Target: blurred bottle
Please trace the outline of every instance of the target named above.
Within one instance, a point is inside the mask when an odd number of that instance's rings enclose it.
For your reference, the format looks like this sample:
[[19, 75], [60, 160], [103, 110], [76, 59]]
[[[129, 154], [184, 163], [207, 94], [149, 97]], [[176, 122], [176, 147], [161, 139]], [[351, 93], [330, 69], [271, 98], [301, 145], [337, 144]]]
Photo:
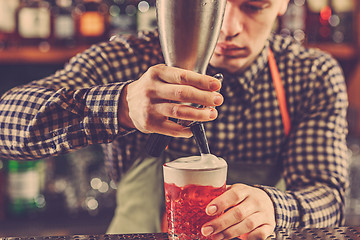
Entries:
[[351, 43], [353, 38], [353, 30], [354, 25], [353, 24], [355, 4], [355, 0], [331, 0], [331, 6], [333, 10], [333, 14], [329, 20], [329, 22], [332, 27], [332, 38], [333, 42], [338, 43]]
[[157, 28], [156, 9], [156, 1], [154, 0], [143, 0], [138, 3], [137, 25], [137, 30], [139, 31], [146, 30], [144, 31], [149, 31], [154, 29]]
[[78, 39], [81, 44], [87, 44], [96, 43], [102, 41], [108, 40], [109, 36], [109, 21], [108, 8], [107, 4], [100, 0], [78, 0], [75, 9], [76, 30]]
[[9, 47], [10, 44], [14, 42], [14, 38], [16, 37], [16, 10], [20, 2], [20, 0], [0, 0], [0, 50]]
[[332, 14], [332, 9], [331, 9], [329, 0], [307, 0], [307, 6], [308, 12], [307, 10], [306, 27], [307, 37], [308, 41], [313, 43], [316, 42], [331, 42], [331, 32], [332, 32], [329, 20]]
[[138, 0], [111, 0], [110, 5], [109, 11], [110, 15], [111, 31], [110, 35], [123, 34], [132, 34], [136, 33], [137, 29], [137, 11], [138, 13], [137, 6]]
[[293, 36], [295, 40], [296, 40], [302, 44], [305, 40], [306, 16], [306, 11], [305, 0], [291, 0], [289, 3], [288, 8], [286, 12], [281, 19], [281, 26], [280, 33], [284, 36]]
[[75, 46], [75, 21], [73, 17], [73, 0], [54, 0], [52, 9], [53, 19], [54, 42], [58, 46], [64, 47]]
[[41, 51], [45, 52], [50, 49], [50, 43], [52, 35], [51, 22], [51, 12], [50, 5], [48, 1], [40, 0], [22, 0], [20, 5], [17, 11], [17, 32], [21, 45], [27, 45], [38, 46]]
[[44, 209], [46, 204], [45, 199], [42, 193], [44, 181], [45, 171], [44, 166], [44, 162], [40, 160], [36, 161], [24, 161], [8, 160], [6, 168], [7, 172], [7, 209], [9, 217], [24, 217], [33, 216], [40, 212], [40, 210]]

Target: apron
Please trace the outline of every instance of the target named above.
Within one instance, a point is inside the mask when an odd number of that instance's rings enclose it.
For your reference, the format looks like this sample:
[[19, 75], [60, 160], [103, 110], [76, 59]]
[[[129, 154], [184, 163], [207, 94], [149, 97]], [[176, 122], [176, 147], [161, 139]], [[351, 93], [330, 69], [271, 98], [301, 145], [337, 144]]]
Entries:
[[[129, 170], [123, 175], [121, 180], [117, 187], [117, 205], [114, 216], [107, 231], [108, 234], [143, 233], [154, 233], [162, 231], [162, 218], [164, 215], [165, 206], [164, 197], [162, 164], [187, 155], [166, 149], [159, 158], [154, 157], [150, 157], [145, 153], [137, 159]], [[285, 191], [285, 181], [281, 178], [282, 168], [281, 163], [277, 163], [272, 165], [267, 165], [252, 163], [228, 163], [228, 171], [227, 184], [242, 183], [251, 185], [256, 184], [263, 185], [274, 186], [281, 190]], [[286, 100], [285, 93], [273, 53], [269, 48], [268, 60], [273, 81], [279, 104], [284, 129], [286, 136], [290, 133], [290, 120], [286, 104]]]

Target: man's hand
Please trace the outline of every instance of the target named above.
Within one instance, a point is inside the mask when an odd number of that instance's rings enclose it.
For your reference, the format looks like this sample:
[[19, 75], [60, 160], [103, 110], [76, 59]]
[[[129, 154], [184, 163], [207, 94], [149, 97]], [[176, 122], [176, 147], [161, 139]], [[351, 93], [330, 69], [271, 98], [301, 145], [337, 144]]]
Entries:
[[231, 239], [236, 237], [240, 237], [243, 239], [265, 239], [272, 234], [275, 228], [275, 214], [272, 201], [268, 195], [262, 189], [242, 184], [235, 184], [228, 188], [228, 190], [208, 204], [206, 211], [208, 215], [216, 215], [224, 212], [223, 214], [211, 221], [203, 225], [202, 230], [202, 234], [206, 236], [212, 235], [214, 240], [227, 239]]
[[[135, 128], [144, 133], [157, 133], [177, 137], [188, 137], [192, 136], [190, 129], [175, 123], [168, 118], [172, 118], [190, 121], [207, 121], [214, 120], [217, 116], [217, 110], [209, 107], [220, 106], [223, 102], [223, 96], [217, 92], [221, 87], [220, 81], [212, 77], [206, 75], [202, 75], [194, 72], [173, 67], [169, 67], [162, 64], [149, 68], [140, 79], [126, 86], [122, 94], [119, 111], [119, 123], [123, 126], [130, 128]], [[208, 107], [199, 109], [179, 103], [194, 103]]]

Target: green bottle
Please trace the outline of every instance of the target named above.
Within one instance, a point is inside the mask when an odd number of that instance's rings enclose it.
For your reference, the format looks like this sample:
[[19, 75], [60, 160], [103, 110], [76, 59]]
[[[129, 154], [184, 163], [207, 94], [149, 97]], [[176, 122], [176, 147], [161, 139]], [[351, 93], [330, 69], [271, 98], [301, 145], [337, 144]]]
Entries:
[[7, 160], [7, 200], [8, 198], [7, 207], [8, 213], [10, 217], [26, 216], [30, 216], [35, 214], [45, 207], [45, 201], [44, 197], [41, 193], [42, 176], [43, 166], [43, 161], [39, 160], [35, 161], [25, 161]]

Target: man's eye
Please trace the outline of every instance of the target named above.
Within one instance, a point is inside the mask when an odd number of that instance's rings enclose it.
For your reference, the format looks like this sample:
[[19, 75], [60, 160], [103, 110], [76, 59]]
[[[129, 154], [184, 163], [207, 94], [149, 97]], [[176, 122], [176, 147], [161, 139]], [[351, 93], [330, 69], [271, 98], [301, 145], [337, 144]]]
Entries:
[[266, 8], [267, 6], [267, 4], [249, 4], [251, 3], [247, 4], [246, 3], [245, 8], [249, 11], [254, 12], [258, 12]]
[[255, 12], [259, 11], [263, 8], [261, 8], [254, 6], [249, 5], [247, 8], [248, 8], [248, 10]]

